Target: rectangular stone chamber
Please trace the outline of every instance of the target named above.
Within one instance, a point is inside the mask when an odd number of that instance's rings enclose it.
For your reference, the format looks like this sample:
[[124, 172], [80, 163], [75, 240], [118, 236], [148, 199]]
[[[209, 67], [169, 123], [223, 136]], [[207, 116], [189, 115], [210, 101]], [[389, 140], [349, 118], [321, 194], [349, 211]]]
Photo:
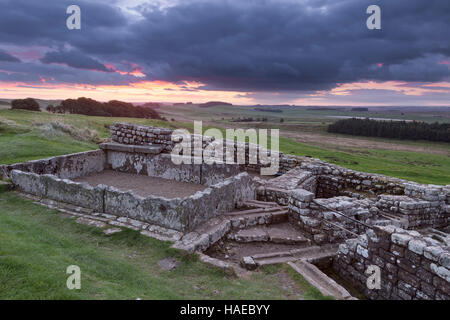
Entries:
[[57, 157], [8, 166], [7, 171], [14, 185], [21, 191], [41, 197], [94, 210], [94, 212], [105, 213], [131, 218], [168, 228], [184, 232], [190, 231], [200, 224], [218, 215], [232, 210], [244, 202], [255, 198], [255, 190], [251, 177], [245, 172], [240, 172], [239, 167], [234, 165], [216, 164], [211, 165], [190, 163], [176, 164], [172, 161], [170, 154], [161, 154], [162, 149], [154, 146], [137, 146], [113, 144], [103, 144], [99, 150]]

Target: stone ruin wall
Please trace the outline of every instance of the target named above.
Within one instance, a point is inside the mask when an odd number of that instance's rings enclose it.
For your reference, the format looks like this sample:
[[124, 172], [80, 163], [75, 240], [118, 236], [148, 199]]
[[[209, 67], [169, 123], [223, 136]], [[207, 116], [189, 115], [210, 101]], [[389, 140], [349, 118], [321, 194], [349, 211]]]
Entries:
[[[364, 234], [354, 239], [350, 239], [340, 245], [338, 253], [333, 263], [333, 268], [342, 277], [353, 284], [355, 288], [371, 299], [410, 300], [450, 300], [450, 253], [447, 247], [440, 242], [429, 237], [425, 237], [416, 231], [406, 230], [389, 226], [380, 226], [369, 230]], [[379, 266], [381, 273], [381, 289], [368, 289], [366, 282], [369, 274], [365, 273], [370, 265]]]
[[71, 179], [90, 174], [103, 171], [105, 168], [106, 154], [101, 150], [90, 151], [78, 153], [48, 158], [49, 159], [34, 160], [26, 162], [9, 165], [0, 165], [0, 176], [4, 179], [9, 179], [11, 171], [16, 170], [35, 173], [40, 175], [45, 174], [50, 174], [63, 179]]

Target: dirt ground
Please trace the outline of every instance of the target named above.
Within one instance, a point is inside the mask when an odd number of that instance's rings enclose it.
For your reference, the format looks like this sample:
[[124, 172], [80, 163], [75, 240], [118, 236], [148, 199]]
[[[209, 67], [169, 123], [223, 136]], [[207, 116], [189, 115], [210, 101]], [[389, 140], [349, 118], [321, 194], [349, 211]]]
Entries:
[[105, 170], [103, 172], [77, 178], [72, 180], [79, 182], [86, 182], [92, 186], [96, 186], [102, 184], [115, 187], [122, 191], [132, 190], [137, 194], [144, 197], [152, 195], [157, 196], [161, 196], [167, 198], [180, 198], [192, 195], [198, 191], [203, 191], [207, 186], [190, 183], [182, 182], [166, 179], [141, 175], [124, 173], [112, 170]]
[[378, 149], [400, 151], [417, 152], [450, 155], [448, 150], [422, 146], [414, 145], [408, 145], [384, 142], [361, 138], [344, 137], [336, 135], [327, 135], [323, 134], [306, 132], [304, 133], [283, 131], [282, 136], [299, 142], [317, 145], [345, 151], [349, 148], [357, 148]]

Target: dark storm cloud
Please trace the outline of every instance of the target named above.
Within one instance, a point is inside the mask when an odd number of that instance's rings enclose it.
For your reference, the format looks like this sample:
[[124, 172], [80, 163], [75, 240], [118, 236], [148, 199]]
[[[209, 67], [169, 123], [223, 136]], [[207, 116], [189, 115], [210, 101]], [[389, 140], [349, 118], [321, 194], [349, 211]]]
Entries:
[[[44, 2], [15, 0], [1, 1], [3, 9], [0, 13], [0, 44], [49, 46], [55, 49], [46, 55], [42, 61], [64, 63], [68, 66], [105, 71], [105, 63], [133, 62], [141, 66], [148, 80], [164, 80], [176, 82], [194, 80], [205, 83], [204, 89], [255, 91], [275, 91], [280, 90], [305, 91], [330, 89], [341, 83], [364, 80], [441, 81], [448, 79], [450, 72], [448, 65], [438, 63], [450, 57], [450, 1], [397, 0], [393, 1], [375, 1], [382, 10], [382, 30], [367, 30], [365, 23], [367, 18], [366, 7], [375, 2], [366, 0], [244, 1], [182, 1], [171, 7], [160, 9], [154, 5], [142, 5], [135, 8], [142, 15], [140, 20], [127, 18], [121, 10], [103, 1], [95, 4], [91, 2], [58, 0]], [[70, 31], [65, 28], [65, 8], [70, 4], [79, 4], [82, 10], [82, 30]], [[117, 74], [101, 72], [99, 76], [92, 76], [92, 71], [81, 71], [68, 78], [80, 77], [77, 81], [122, 82]], [[27, 71], [31, 73], [39, 67], [37, 63]], [[72, 48], [70, 52], [62, 49], [68, 45]]]
[[63, 51], [58, 51], [48, 52], [41, 60], [41, 62], [46, 63], [54, 63], [65, 64], [71, 67], [80, 69], [84, 69], [100, 71], [107, 72], [113, 72], [102, 64], [98, 61], [86, 55], [80, 51], [76, 50], [65, 50]]

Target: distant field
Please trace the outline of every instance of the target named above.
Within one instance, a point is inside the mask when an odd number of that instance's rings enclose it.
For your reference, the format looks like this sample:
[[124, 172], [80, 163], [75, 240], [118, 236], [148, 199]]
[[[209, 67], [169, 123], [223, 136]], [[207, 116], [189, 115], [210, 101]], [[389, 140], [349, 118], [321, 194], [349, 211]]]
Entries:
[[447, 112], [430, 112], [386, 111], [359, 111], [337, 110], [310, 110], [306, 107], [266, 107], [267, 109], [272, 108], [283, 111], [281, 112], [268, 112], [257, 110], [260, 107], [238, 106], [218, 106], [207, 108], [201, 108], [194, 106], [188, 106], [183, 106], [163, 107], [158, 110], [168, 115], [177, 115], [187, 117], [194, 117], [199, 120], [215, 120], [217, 121], [222, 119], [227, 120], [232, 118], [247, 117], [261, 118], [266, 117], [269, 121], [278, 122], [282, 117], [286, 122], [295, 123], [311, 123], [324, 124], [334, 122], [336, 117], [347, 117], [380, 118], [400, 120], [413, 120], [429, 122], [441, 122], [450, 123], [450, 114]]
[[[107, 126], [119, 121], [136, 123], [155, 126], [193, 129], [193, 122], [170, 122], [154, 120], [127, 118], [90, 117], [81, 115], [59, 115], [19, 110], [0, 110], [0, 163], [7, 164], [93, 149], [97, 148], [98, 139], [104, 139], [109, 137], [109, 130]], [[291, 138], [280, 137], [280, 150], [288, 154], [305, 155], [314, 157], [349, 168], [367, 172], [383, 174], [402, 178], [423, 183], [444, 184], [450, 184], [450, 159], [448, 153], [450, 147], [446, 144], [438, 144], [407, 142], [403, 144], [394, 142], [390, 144], [416, 148], [424, 148], [431, 145], [439, 152], [434, 153], [379, 149], [360, 147], [343, 147], [338, 145], [333, 148], [329, 148], [314, 144], [300, 143]], [[368, 140], [353, 140], [362, 142], [362, 146]], [[57, 124], [56, 129], [48, 124]], [[227, 123], [222, 123], [220, 127], [226, 127]], [[209, 127], [205, 125], [204, 130]]]

